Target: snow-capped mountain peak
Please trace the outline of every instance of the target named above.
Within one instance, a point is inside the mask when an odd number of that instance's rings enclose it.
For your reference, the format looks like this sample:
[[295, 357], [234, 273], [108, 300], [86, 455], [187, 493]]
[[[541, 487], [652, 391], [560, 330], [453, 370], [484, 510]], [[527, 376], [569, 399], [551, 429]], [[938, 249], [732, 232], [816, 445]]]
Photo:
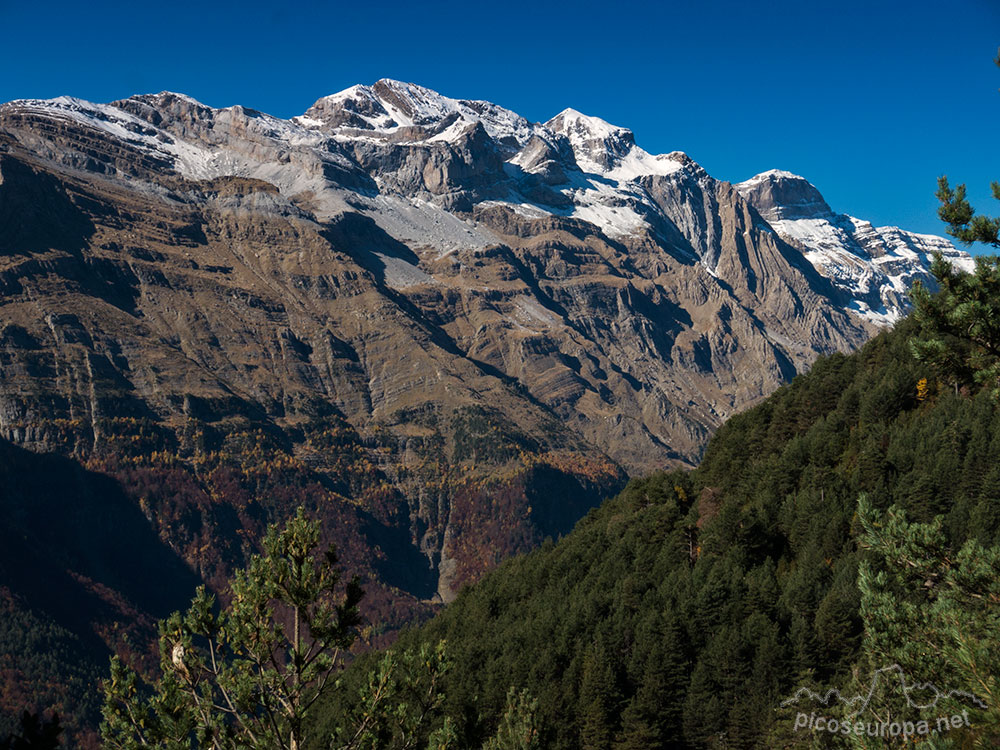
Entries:
[[356, 85], [335, 94], [325, 97], [317, 102], [314, 108], [322, 106], [356, 115], [360, 122], [343, 124], [379, 130], [426, 125], [439, 121], [459, 110], [458, 102], [421, 86], [390, 79], [382, 79], [370, 86]]
[[681, 168], [686, 157], [679, 152], [663, 155], [652, 155], [636, 145], [633, 132], [629, 129], [613, 125], [598, 117], [586, 115], [572, 108], [567, 108], [544, 124], [545, 129], [568, 140], [578, 165], [582, 171], [621, 181], [631, 180], [642, 176], [671, 174]]
[[480, 122], [488, 134], [497, 142], [520, 146], [526, 144], [538, 128], [524, 118], [511, 111], [487, 101], [454, 99], [422, 86], [390, 79], [381, 79], [371, 85], [357, 85], [318, 100], [303, 116], [293, 119], [307, 126], [322, 127], [348, 135], [354, 130], [382, 136], [397, 134], [404, 129], [421, 131], [410, 134], [419, 141], [420, 136], [435, 137], [447, 130], [451, 134], [458, 134], [475, 122]]
[[572, 108], [567, 108], [546, 122], [545, 126], [554, 132], [565, 134], [570, 138], [571, 142], [578, 143], [590, 140], [606, 139], [616, 136], [634, 143], [634, 136], [629, 129], [613, 125], [598, 117], [586, 115]]
[[736, 185], [736, 189], [751, 201], [766, 220], [789, 220], [823, 218], [832, 216], [832, 211], [818, 190], [805, 178], [785, 170], [768, 170]]
[[916, 279], [927, 279], [927, 269], [935, 253], [940, 253], [962, 270], [971, 270], [974, 264], [967, 253], [958, 250], [945, 238], [907, 232], [894, 227], [875, 227], [869, 222], [833, 211], [815, 186], [802, 177], [786, 171], [769, 170], [734, 186], [779, 235], [803, 253], [808, 261], [848, 297], [848, 308], [862, 317], [879, 324], [895, 323], [908, 309], [908, 291]]
[[601, 118], [585, 115], [571, 108], [567, 108], [544, 124], [553, 133], [566, 137], [570, 143], [578, 164], [584, 171], [602, 173], [607, 172], [630, 153], [635, 146], [634, 134], [630, 130], [612, 125]]

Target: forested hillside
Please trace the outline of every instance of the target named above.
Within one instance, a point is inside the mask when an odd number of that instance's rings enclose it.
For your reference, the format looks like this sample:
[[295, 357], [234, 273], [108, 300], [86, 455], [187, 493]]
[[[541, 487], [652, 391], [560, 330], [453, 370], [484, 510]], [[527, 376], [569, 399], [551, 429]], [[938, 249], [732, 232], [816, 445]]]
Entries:
[[[633, 480], [620, 495], [589, 514], [566, 539], [510, 561], [472, 587], [423, 629], [403, 635], [399, 648], [445, 640], [454, 666], [444, 682], [447, 714], [458, 718], [471, 745], [493, 731], [510, 686], [526, 687], [538, 700], [543, 746], [556, 748], [761, 747], [808, 746], [814, 735], [796, 731], [781, 704], [799, 685], [847, 685], [854, 665], [863, 681], [863, 617], [869, 626], [867, 649], [889, 614], [863, 605], [858, 583], [860, 560], [890, 566], [893, 554], [881, 558], [859, 541], [879, 525], [880, 512], [896, 505], [915, 524], [943, 516], [937, 548], [925, 547], [950, 569], [957, 548], [970, 539], [989, 547], [1000, 543], [1000, 413], [990, 387], [914, 357], [913, 337], [919, 337], [919, 323], [909, 318], [853, 355], [826, 357], [759, 406], [728, 421], [711, 440], [700, 468]], [[868, 525], [864, 530], [857, 511], [862, 494], [870, 506]], [[939, 582], [933, 572], [920, 590], [933, 600]], [[342, 695], [349, 700], [362, 668], [349, 675]], [[343, 708], [332, 706], [326, 723], [335, 725]], [[871, 647], [868, 661], [891, 653]], [[996, 592], [978, 595], [988, 609]]]

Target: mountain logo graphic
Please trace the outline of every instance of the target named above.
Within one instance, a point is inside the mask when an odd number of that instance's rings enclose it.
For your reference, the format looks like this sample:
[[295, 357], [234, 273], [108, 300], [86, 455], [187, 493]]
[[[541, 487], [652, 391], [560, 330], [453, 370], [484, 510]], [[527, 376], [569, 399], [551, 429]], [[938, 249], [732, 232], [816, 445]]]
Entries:
[[[872, 676], [867, 691], [848, 697], [835, 688], [821, 694], [806, 687], [799, 688], [794, 695], [781, 703], [781, 707], [797, 706], [804, 701], [812, 701], [826, 707], [832, 705], [842, 704], [851, 709], [846, 718], [853, 718], [868, 707], [880, 683], [889, 678], [897, 683], [910, 708], [921, 710], [934, 709], [942, 699], [958, 698], [982, 709], [987, 708], [986, 704], [974, 694], [960, 690], [944, 690], [929, 682], [908, 682], [906, 675], [901, 666], [895, 664], [876, 670]], [[923, 701], [915, 699], [916, 695], [928, 695], [931, 700]]]

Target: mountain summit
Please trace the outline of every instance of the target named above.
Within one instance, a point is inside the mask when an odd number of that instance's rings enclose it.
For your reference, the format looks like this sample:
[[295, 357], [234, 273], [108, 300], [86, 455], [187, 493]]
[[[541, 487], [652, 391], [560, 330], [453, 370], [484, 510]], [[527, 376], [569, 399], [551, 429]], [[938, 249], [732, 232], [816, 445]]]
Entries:
[[771, 170], [734, 186], [774, 229], [845, 295], [848, 309], [860, 316], [881, 324], [896, 322], [909, 309], [908, 292], [916, 280], [928, 283], [927, 266], [934, 253], [940, 253], [963, 269], [972, 270], [972, 258], [941, 237], [909, 233], [894, 227], [874, 227], [870, 222], [833, 212], [816, 188], [804, 178], [785, 171]]

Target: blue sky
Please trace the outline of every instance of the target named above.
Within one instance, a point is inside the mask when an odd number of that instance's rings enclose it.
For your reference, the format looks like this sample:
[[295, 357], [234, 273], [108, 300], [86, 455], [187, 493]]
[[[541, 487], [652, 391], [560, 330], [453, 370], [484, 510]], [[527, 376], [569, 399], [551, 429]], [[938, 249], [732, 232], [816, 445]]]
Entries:
[[836, 210], [918, 231], [942, 233], [933, 195], [938, 174], [968, 184], [973, 203], [986, 213], [1000, 211], [989, 195], [989, 181], [1000, 177], [995, 125], [1000, 121], [1000, 70], [990, 62], [1000, 44], [999, 0], [823, 2], [819, 0], [686, 1], [549, 4], [542, 2], [483, 3], [301, 2], [175, 2], [166, 6], [120, 5], [106, 2], [30, 4], [0, 0], [5, 33], [0, 50], [0, 100], [68, 94], [102, 102], [160, 90], [181, 91], [217, 107], [238, 103], [284, 117], [302, 113], [318, 97], [384, 76], [416, 82], [454, 97], [489, 99], [541, 122], [568, 106], [632, 129], [640, 145], [653, 152], [684, 150], [717, 178], [738, 181], [770, 168], [786, 169], [810, 178]]

